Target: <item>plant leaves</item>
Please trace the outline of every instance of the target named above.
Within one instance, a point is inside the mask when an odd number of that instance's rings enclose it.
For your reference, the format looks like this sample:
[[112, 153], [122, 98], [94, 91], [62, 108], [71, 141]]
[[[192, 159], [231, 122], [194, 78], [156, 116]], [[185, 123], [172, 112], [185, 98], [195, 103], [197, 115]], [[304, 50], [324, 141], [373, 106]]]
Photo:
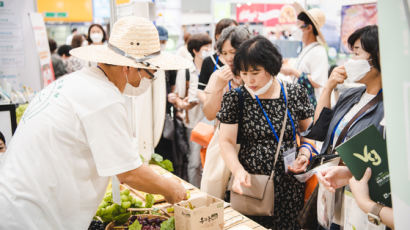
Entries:
[[175, 230], [175, 221], [174, 217], [172, 217], [167, 220], [161, 223], [160, 230]]

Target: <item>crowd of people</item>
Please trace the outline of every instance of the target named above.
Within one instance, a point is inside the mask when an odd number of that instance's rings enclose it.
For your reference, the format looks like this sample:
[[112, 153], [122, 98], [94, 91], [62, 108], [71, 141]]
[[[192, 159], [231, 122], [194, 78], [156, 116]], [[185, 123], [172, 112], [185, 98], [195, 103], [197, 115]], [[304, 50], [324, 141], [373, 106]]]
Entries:
[[[173, 107], [175, 118], [185, 122], [185, 139], [189, 146], [186, 156], [188, 181], [197, 186], [201, 185], [203, 190], [213, 195], [214, 188], [206, 184], [208, 174], [204, 173], [201, 184], [201, 172], [200, 155], [201, 149], [207, 153], [206, 146], [202, 146], [191, 139], [191, 132], [201, 121], [214, 125], [215, 129], [214, 135], [218, 137], [211, 140], [219, 143], [219, 153], [231, 174], [231, 183], [223, 190], [232, 190], [219, 197], [229, 201], [231, 192], [242, 194], [253, 186], [253, 175], [273, 175], [275, 186], [274, 216], [248, 216], [265, 227], [275, 229], [301, 229], [298, 219], [305, 204], [305, 183], [297, 180], [292, 174], [304, 172], [314, 154], [329, 155], [336, 154], [334, 148], [371, 125], [375, 125], [382, 134], [384, 127], [380, 124], [384, 117], [379, 53], [378, 30], [376, 25], [360, 28], [350, 35], [348, 42], [352, 52], [351, 58], [343, 65], [330, 68], [323, 35], [321, 29], [325, 22], [324, 12], [317, 8], [306, 10], [296, 7], [299, 11], [296, 25], [304, 46], [294, 65], [283, 59], [278, 49], [268, 38], [259, 35], [253, 36], [246, 27], [240, 25], [232, 19], [223, 19], [215, 25], [215, 53], [210, 53], [211, 38], [205, 34], [184, 35], [186, 45], [180, 48], [178, 54], [192, 61], [192, 68], [185, 71], [181, 70], [167, 77], [174, 77], [168, 92], [168, 104]], [[332, 166], [318, 173], [319, 186], [331, 193], [336, 193], [336, 199], [332, 201], [335, 205], [329, 221], [324, 224], [318, 216], [318, 229], [339, 229], [344, 223], [341, 191], [347, 189], [352, 191], [361, 210], [367, 214], [379, 206], [379, 210], [373, 214], [380, 217], [381, 221], [389, 227], [393, 227], [391, 207], [385, 207], [369, 199], [367, 183], [370, 172], [367, 172], [361, 181], [356, 181], [340, 159], [339, 166]], [[346, 89], [339, 97], [335, 97], [335, 88], [346, 81], [363, 84], [365, 86]], [[203, 171], [211, 170], [216, 166], [215, 162], [206, 162]], [[279, 137], [281, 132], [282, 122], [287, 117], [283, 137]], [[377, 102], [371, 106], [365, 106], [373, 100]], [[176, 145], [180, 144], [181, 140], [174, 140]], [[166, 154], [167, 149], [163, 149], [159, 152]], [[279, 144], [279, 154], [275, 156]]]
[[[190, 64], [181, 68], [151, 66], [149, 60], [157, 57], [156, 52], [164, 53], [168, 38], [167, 28], [155, 26], [158, 33], [159, 43], [152, 46], [160, 49], [146, 51], [147, 60], [135, 59], [137, 64], [120, 66], [107, 56], [107, 61], [98, 63], [92, 58], [83, 53], [70, 54], [71, 49], [84, 46], [107, 45], [108, 37], [103, 28], [97, 24], [91, 25], [86, 36], [73, 31], [67, 39], [67, 44], [57, 47], [55, 41], [49, 39], [54, 72], [57, 78], [73, 72], [67, 77], [68, 83], [75, 80], [82, 82], [86, 91], [100, 92], [98, 100], [107, 98], [96, 87], [103, 87], [108, 94], [115, 92], [104, 82], [97, 82], [97, 77], [114, 83], [116, 96], [121, 96], [117, 91], [123, 92], [126, 83], [137, 87], [144, 78], [151, 79], [156, 70], [165, 70], [167, 98], [165, 123], [172, 122], [172, 130], [166, 124], [161, 140], [154, 151], [173, 161], [176, 175], [207, 192], [233, 203], [232, 207], [243, 205], [252, 206], [256, 197], [244, 199], [246, 204], [236, 204], [238, 196], [248, 196], [258, 190], [261, 183], [258, 178], [269, 178], [273, 184], [272, 212], [261, 214], [249, 208], [247, 216], [268, 229], [301, 229], [300, 213], [306, 207], [305, 182], [297, 179], [294, 175], [304, 172], [315, 154], [322, 156], [336, 154], [335, 148], [371, 125], [375, 125], [382, 134], [385, 128], [381, 123], [384, 118], [378, 29], [376, 25], [366, 26], [357, 30], [349, 36], [348, 43], [352, 52], [350, 59], [343, 65], [330, 69], [321, 27], [325, 24], [324, 12], [317, 8], [306, 10], [296, 5], [298, 12], [296, 27], [304, 46], [294, 65], [285, 60], [276, 46], [266, 37], [252, 34], [249, 30], [232, 19], [222, 19], [216, 25], [213, 39], [207, 34], [184, 34], [184, 44], [176, 54]], [[102, 108], [89, 104], [88, 98], [84, 103], [90, 108], [74, 106], [79, 112], [78, 119], [68, 112], [64, 114], [83, 133], [76, 144], [79, 152], [90, 150], [86, 163], [95, 164], [91, 180], [98, 180], [97, 176], [117, 175], [121, 181], [150, 192], [162, 193], [170, 202], [177, 202], [183, 199], [182, 188], [176, 184], [157, 178], [162, 184], [143, 181], [149, 177], [141, 174], [153, 176], [152, 172], [141, 166], [141, 162], [132, 153], [130, 140], [121, 128], [126, 129], [124, 109], [114, 101], [107, 100]], [[319, 202], [333, 202], [330, 218], [325, 221], [318, 215], [315, 229], [341, 229], [344, 223], [343, 189], [351, 190], [361, 211], [375, 216], [389, 228], [394, 228], [392, 209], [370, 200], [367, 184], [371, 174], [369, 169], [359, 182], [338, 157], [337, 165], [325, 168], [316, 174], [319, 181], [318, 188], [335, 196], [332, 200], [317, 200], [317, 207], [329, 207]], [[208, 162], [209, 144], [200, 144], [192, 138], [197, 127], [203, 123], [213, 127], [214, 135], [211, 142], [218, 143], [219, 162]], [[229, 173], [230, 183], [213, 184], [221, 187], [223, 194], [213, 194], [213, 186], [206, 186], [207, 174], [202, 171], [212, 171], [214, 166], [222, 162]], [[102, 136], [90, 128], [100, 129], [98, 121], [105, 123], [101, 126], [114, 131], [111, 136], [119, 133], [123, 140], [116, 136], [111, 140], [123, 144], [121, 148], [113, 150]], [[334, 95], [334, 89], [346, 81], [360, 83], [364, 86], [347, 89], [337, 99]], [[6, 207], [11, 204], [8, 196], [0, 193], [0, 204]], [[72, 89], [63, 93], [71, 96], [76, 100], [83, 100], [72, 93], [77, 90]], [[98, 117], [94, 111], [106, 112], [111, 117]], [[23, 128], [17, 131], [17, 138], [25, 138]], [[59, 105], [69, 110], [71, 99]], [[13, 190], [10, 184], [0, 182], [0, 186]], [[116, 120], [114, 111], [120, 114], [124, 120]], [[128, 50], [136, 49], [132, 41], [127, 46]], [[7, 163], [12, 163], [22, 157], [9, 158]], [[112, 154], [119, 151], [127, 152], [120, 157]], [[98, 202], [94, 197], [89, 204], [94, 207]], [[21, 148], [23, 152], [27, 149], [11, 145], [10, 150]], [[36, 208], [34, 204], [23, 204], [32, 209]], [[176, 190], [167, 193], [165, 186]], [[96, 81], [92, 88], [87, 81]], [[116, 169], [115, 162], [123, 167]], [[128, 39], [127, 34], [123, 34], [122, 39]], [[3, 171], [15, 169], [4, 167]], [[94, 137], [100, 144], [93, 143]], [[138, 21], [137, 26], [146, 23]], [[66, 148], [70, 144], [63, 141]], [[93, 151], [101, 151], [97, 156]], [[120, 30], [112, 32], [125, 33]], [[76, 226], [86, 226], [82, 223]]]

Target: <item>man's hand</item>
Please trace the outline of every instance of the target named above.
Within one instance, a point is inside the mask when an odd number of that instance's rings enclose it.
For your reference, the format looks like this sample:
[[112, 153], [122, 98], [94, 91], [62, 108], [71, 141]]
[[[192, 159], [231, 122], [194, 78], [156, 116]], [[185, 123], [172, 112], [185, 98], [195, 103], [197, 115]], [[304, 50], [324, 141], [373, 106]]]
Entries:
[[347, 185], [349, 183], [349, 179], [353, 176], [352, 175], [350, 171], [347, 167], [348, 166], [332, 166], [327, 168], [326, 168], [316, 174], [318, 179], [320, 183], [325, 186], [326, 189], [332, 192], [335, 192], [335, 190], [342, 187]]
[[169, 93], [168, 96], [168, 102], [171, 102], [169, 103], [175, 104], [177, 99], [177, 95], [174, 93]]
[[182, 185], [181, 182], [174, 178], [167, 178], [166, 180], [170, 181], [169, 182], [169, 188], [168, 192], [170, 193], [164, 195], [167, 202], [172, 204], [177, 203], [183, 200], [187, 199], [187, 194], [185, 189]]

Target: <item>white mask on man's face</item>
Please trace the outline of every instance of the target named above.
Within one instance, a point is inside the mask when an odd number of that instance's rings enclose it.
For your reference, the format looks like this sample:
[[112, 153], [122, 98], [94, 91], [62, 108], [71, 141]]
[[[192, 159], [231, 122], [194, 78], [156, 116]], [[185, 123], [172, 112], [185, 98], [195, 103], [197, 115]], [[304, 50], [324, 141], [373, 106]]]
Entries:
[[123, 94], [130, 96], [138, 96], [146, 92], [151, 85], [152, 84], [152, 80], [149, 79], [144, 77], [143, 79], [138, 69], [138, 73], [140, 78], [140, 82], [138, 87], [135, 87], [131, 85], [128, 81], [127, 74], [126, 76], [127, 82], [124, 89]]
[[296, 28], [293, 30], [292, 29], [291, 36], [291, 40], [298, 41], [302, 41], [303, 33], [303, 31], [299, 28], [298, 27]]
[[102, 42], [103, 36], [103, 34], [98, 32], [96, 33], [91, 33], [90, 35], [90, 39], [94, 42], [92, 43], [97, 43]]
[[357, 82], [359, 81], [370, 71], [371, 67], [368, 61], [369, 60], [361, 59], [349, 59], [344, 65], [346, 71], [347, 77], [346, 81], [351, 82]]

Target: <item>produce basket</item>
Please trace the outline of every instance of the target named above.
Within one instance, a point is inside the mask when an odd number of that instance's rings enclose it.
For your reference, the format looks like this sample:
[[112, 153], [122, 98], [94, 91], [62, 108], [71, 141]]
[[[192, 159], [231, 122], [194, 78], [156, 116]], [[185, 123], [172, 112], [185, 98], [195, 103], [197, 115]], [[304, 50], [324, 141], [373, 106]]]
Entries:
[[[132, 215], [143, 219], [146, 218], [149, 220], [158, 219], [162, 221], [164, 221], [168, 220], [168, 217], [160, 215], [150, 214], [140, 214], [136, 215]], [[114, 222], [111, 222], [106, 226], [105, 230], [128, 230], [128, 226], [115, 226]]]

